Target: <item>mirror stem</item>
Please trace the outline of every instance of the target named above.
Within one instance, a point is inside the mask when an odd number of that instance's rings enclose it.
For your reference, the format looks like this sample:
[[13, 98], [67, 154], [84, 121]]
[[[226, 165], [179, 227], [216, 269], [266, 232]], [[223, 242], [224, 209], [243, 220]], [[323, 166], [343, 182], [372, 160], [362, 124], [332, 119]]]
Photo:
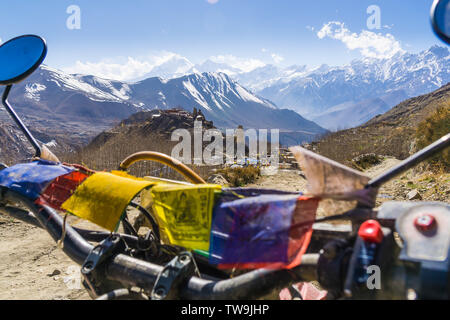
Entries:
[[37, 157], [41, 157], [41, 147], [25, 125], [16, 113], [7, 100], [8, 97], [12, 87], [12, 85], [8, 85], [5, 89], [2, 98], [2, 103], [10, 115], [22, 131], [30, 143], [31, 143], [34, 148], [36, 152], [35, 156]]

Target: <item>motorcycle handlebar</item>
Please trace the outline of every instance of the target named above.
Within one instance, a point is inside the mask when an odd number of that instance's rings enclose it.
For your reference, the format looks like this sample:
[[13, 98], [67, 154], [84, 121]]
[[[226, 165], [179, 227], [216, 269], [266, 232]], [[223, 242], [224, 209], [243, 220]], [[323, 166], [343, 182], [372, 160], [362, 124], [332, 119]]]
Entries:
[[[311, 281], [316, 280], [316, 270], [319, 254], [307, 254], [303, 256], [301, 265], [293, 269], [272, 270], [264, 269], [255, 270], [231, 279], [216, 281], [202, 279], [194, 276], [190, 278], [186, 285], [179, 289], [179, 299], [196, 300], [256, 299], [266, 296], [276, 290], [282, 289], [294, 281]], [[105, 269], [107, 278], [121, 283], [128, 286], [135, 286], [151, 291], [159, 274], [163, 270], [163, 266], [158, 265], [122, 254], [117, 254], [108, 261]], [[23, 202], [55, 241], [59, 241], [63, 233], [63, 218], [54, 210], [47, 206], [38, 207], [29, 200], [11, 191], [7, 190], [3, 195], [4, 199], [14, 202]], [[71, 226], [66, 225], [63, 243], [63, 251], [77, 264], [83, 264], [94, 246], [87, 241]]]

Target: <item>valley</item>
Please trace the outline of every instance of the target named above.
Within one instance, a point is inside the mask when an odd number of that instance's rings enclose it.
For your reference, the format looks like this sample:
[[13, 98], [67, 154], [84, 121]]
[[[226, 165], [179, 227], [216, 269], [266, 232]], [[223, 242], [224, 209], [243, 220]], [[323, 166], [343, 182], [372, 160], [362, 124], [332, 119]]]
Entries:
[[[289, 315], [288, 305], [303, 301], [446, 300], [450, 293], [450, 0], [392, 1], [310, 1], [159, 0], [126, 2], [96, 1], [11, 1], [0, 14], [0, 239], [0, 300], [112, 300], [178, 301], [175, 308], [161, 307], [169, 319], [187, 315], [234, 315], [276, 318], [280, 310]], [[272, 306], [269, 300], [285, 301]]]
[[[102, 170], [115, 169], [120, 161], [129, 154], [144, 149], [170, 153], [173, 143], [168, 143], [172, 130], [179, 128], [192, 129], [194, 116], [183, 110], [164, 111], [158, 110], [137, 112], [124, 120], [111, 118], [90, 120], [80, 115], [66, 115], [56, 112], [43, 119], [38, 112], [27, 112], [26, 107], [20, 107], [19, 111], [38, 139], [47, 145], [66, 161], [86, 164], [93, 169]], [[37, 228], [4, 216], [0, 216], [0, 241], [5, 244], [0, 252], [2, 263], [0, 273], [4, 276], [0, 283], [0, 298], [12, 300], [21, 299], [83, 300], [90, 299], [88, 294], [80, 285], [79, 269], [57, 246], [48, 234]], [[450, 101], [450, 85], [446, 85], [432, 93], [405, 101], [380, 116], [376, 116], [362, 126], [329, 134], [318, 141], [305, 145], [312, 150], [348, 165], [352, 165], [351, 159], [366, 153], [375, 153], [382, 159], [379, 163], [366, 169], [365, 173], [371, 177], [375, 177], [397, 164], [414, 150], [414, 134], [419, 124], [436, 111], [438, 107]], [[450, 201], [450, 175], [448, 171], [432, 171], [424, 165], [405, 173], [382, 187], [377, 198], [377, 206], [387, 201]], [[0, 114], [1, 161], [12, 163], [31, 156], [31, 149], [3, 110]], [[280, 170], [274, 175], [260, 177], [246, 187], [273, 189], [298, 192], [306, 192], [307, 183], [301, 170]], [[130, 173], [140, 176], [148, 174], [176, 179], [183, 179], [172, 171], [163, 169], [160, 165], [140, 165], [134, 167]], [[213, 171], [208, 167], [194, 169], [206, 179]], [[97, 228], [85, 221], [76, 223], [77, 227]], [[214, 123], [206, 121], [205, 128], [212, 128]], [[291, 132], [288, 136], [297, 134]], [[290, 141], [295, 143], [295, 138]]]
[[[339, 67], [322, 66], [318, 68], [310, 68], [306, 66], [293, 66], [282, 69], [271, 64], [248, 71], [210, 61], [196, 66], [180, 56], [174, 56], [147, 77], [131, 82], [109, 80], [89, 75], [68, 74], [44, 65], [27, 79], [13, 88], [10, 101], [40, 141], [50, 146], [58, 154], [74, 152], [87, 144], [100, 133], [113, 127], [136, 112], [148, 110], [182, 108], [190, 112], [196, 107], [219, 129], [232, 129], [241, 125], [246, 129], [280, 129], [280, 144], [290, 146], [313, 142], [330, 131], [357, 127], [386, 112], [403, 101], [437, 89], [449, 81], [449, 53], [447, 48], [435, 46], [417, 54], [407, 53], [383, 60], [371, 59], [355, 60], [350, 65]], [[0, 116], [2, 149], [0, 161], [11, 163], [18, 159], [30, 158], [30, 150], [4, 110], [0, 107]], [[377, 136], [392, 136], [388, 131]], [[406, 155], [406, 150], [402, 151], [394, 156]]]

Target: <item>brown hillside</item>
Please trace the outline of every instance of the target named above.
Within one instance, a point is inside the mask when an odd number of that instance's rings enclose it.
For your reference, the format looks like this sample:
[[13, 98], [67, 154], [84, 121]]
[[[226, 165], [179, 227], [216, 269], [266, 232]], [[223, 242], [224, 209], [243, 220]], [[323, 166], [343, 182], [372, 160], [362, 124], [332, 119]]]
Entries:
[[366, 123], [358, 127], [332, 133], [324, 137], [318, 142], [312, 144], [313, 149], [325, 156], [343, 163], [349, 164], [350, 160], [362, 154], [374, 153], [381, 155], [392, 156], [399, 159], [404, 159], [417, 150], [415, 138], [419, 124], [428, 118], [439, 108], [443, 106], [448, 109], [450, 98], [450, 83], [433, 92], [404, 101], [386, 113], [382, 115], [377, 116]]
[[[171, 140], [172, 132], [176, 129], [186, 129], [192, 132], [194, 127], [194, 114], [188, 112], [180, 109], [172, 109], [170, 110], [156, 110], [148, 112], [141, 112], [133, 115], [112, 129], [103, 132], [93, 139], [90, 144], [83, 148], [79, 152], [66, 154], [63, 158], [65, 161], [73, 163], [81, 163], [95, 170], [116, 170], [121, 162], [128, 156], [134, 153], [144, 151], [154, 151], [164, 153], [170, 155], [174, 146], [180, 142]], [[153, 162], [141, 162], [132, 166], [130, 172], [135, 175], [140, 176], [151, 175], [156, 176], [160, 175], [166, 178], [170, 178], [183, 179], [177, 173], [163, 166]], [[212, 122], [204, 120], [203, 123], [203, 130], [214, 128]], [[203, 172], [209, 168], [193, 168], [201, 174], [208, 174]]]

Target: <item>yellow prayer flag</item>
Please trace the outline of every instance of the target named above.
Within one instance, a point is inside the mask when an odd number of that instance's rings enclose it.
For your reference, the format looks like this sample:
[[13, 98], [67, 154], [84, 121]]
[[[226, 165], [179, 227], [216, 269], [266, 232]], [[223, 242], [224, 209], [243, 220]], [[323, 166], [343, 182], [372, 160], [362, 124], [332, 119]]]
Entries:
[[196, 185], [188, 186], [164, 183], [159, 183], [151, 189], [153, 201], [153, 210], [156, 216], [162, 233], [169, 239], [170, 243], [190, 249], [195, 250], [195, 249], [209, 251], [210, 234], [215, 193], [221, 190], [221, 186], [209, 184]]
[[92, 222], [110, 231], [114, 231], [117, 227], [124, 212], [129, 203], [144, 189], [154, 184], [154, 182], [147, 181], [133, 177], [125, 173], [119, 172], [108, 173], [104, 172], [99, 172], [94, 174], [87, 179], [79, 186], [75, 192], [61, 207], [77, 217], [78, 217]]

